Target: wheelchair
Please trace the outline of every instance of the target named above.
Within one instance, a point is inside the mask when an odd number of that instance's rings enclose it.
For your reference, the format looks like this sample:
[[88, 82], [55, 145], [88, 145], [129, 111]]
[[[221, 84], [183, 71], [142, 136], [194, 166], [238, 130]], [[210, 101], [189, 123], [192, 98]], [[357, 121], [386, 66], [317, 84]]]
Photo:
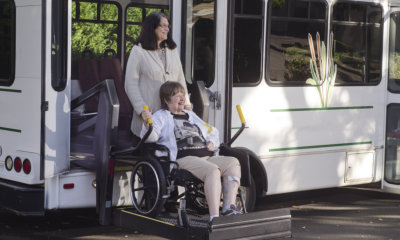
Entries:
[[[185, 216], [179, 216], [182, 225], [186, 225], [188, 220], [186, 210], [186, 204], [190, 209], [202, 214], [208, 213], [208, 209], [205, 195], [203, 182], [184, 169], [180, 169], [178, 163], [170, 160], [170, 153], [168, 148], [162, 145], [151, 143], [144, 143], [152, 130], [152, 124], [149, 124], [149, 129], [136, 146], [123, 150], [113, 152], [113, 157], [130, 162], [133, 166], [130, 183], [132, 204], [138, 213], [150, 217], [157, 217], [163, 210], [166, 201], [175, 202], [179, 202], [179, 206], [178, 213]], [[254, 180], [251, 178], [249, 160], [246, 154], [237, 150], [233, 150], [229, 146], [243, 130], [245, 126], [242, 123], [242, 129], [238, 131], [228, 144], [221, 144], [220, 151], [225, 155], [233, 156], [239, 159], [241, 165], [242, 171], [241, 187], [239, 187], [237, 199], [237, 206], [243, 214], [254, 207], [255, 197], [255, 189]], [[242, 186], [246, 187], [250, 190], [244, 195]], [[246, 204], [245, 197], [249, 198], [252, 203]], [[181, 186], [184, 190], [180, 192], [176, 191]], [[250, 206], [249, 210], [245, 207]]]

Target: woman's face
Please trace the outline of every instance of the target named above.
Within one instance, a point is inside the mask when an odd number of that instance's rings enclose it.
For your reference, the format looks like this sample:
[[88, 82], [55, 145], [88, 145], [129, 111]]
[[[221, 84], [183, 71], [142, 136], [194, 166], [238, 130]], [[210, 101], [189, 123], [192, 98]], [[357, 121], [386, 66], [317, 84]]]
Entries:
[[177, 92], [172, 96], [171, 96], [169, 101], [166, 101], [167, 106], [169, 111], [176, 114], [177, 113], [181, 113], [184, 108], [185, 102], [185, 95], [183, 91], [181, 90], [180, 90]]
[[160, 21], [160, 22], [159, 26], [155, 29], [155, 32], [158, 42], [163, 42], [161, 41], [167, 40], [167, 35], [169, 31], [169, 24], [168, 20], [164, 17], [162, 17]]

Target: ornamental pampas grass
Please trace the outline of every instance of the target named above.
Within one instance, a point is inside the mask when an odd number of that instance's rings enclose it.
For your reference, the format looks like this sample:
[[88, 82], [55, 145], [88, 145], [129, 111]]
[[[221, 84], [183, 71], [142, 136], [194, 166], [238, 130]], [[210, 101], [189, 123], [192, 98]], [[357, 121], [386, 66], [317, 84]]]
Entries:
[[330, 39], [328, 49], [326, 49], [324, 42], [321, 42], [319, 33], [316, 34], [317, 54], [315, 53], [315, 49], [312, 36], [308, 33], [308, 38], [311, 56], [310, 63], [310, 67], [312, 78], [307, 79], [306, 83], [317, 87], [320, 98], [322, 107], [327, 109], [329, 101], [331, 97], [335, 82], [337, 70], [337, 67], [333, 60], [332, 54], [333, 48], [332, 49], [333, 41], [333, 33], [330, 34]]

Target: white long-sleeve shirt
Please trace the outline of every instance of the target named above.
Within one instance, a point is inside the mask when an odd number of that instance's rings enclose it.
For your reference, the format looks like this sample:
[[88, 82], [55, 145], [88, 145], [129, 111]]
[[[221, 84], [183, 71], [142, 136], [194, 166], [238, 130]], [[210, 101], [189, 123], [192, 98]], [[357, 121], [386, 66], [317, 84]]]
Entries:
[[[176, 161], [177, 155], [177, 145], [175, 136], [174, 131], [174, 121], [173, 116], [170, 111], [162, 109], [153, 114], [153, 130], [146, 141], [147, 142], [155, 142], [162, 145], [166, 146], [170, 151], [170, 155], [171, 161]], [[220, 144], [219, 138], [219, 134], [218, 130], [205, 122], [194, 113], [191, 111], [182, 110], [189, 115], [189, 122], [198, 126], [203, 136], [207, 142], [212, 142], [216, 150]], [[143, 125], [140, 136], [143, 137], [148, 129]]]

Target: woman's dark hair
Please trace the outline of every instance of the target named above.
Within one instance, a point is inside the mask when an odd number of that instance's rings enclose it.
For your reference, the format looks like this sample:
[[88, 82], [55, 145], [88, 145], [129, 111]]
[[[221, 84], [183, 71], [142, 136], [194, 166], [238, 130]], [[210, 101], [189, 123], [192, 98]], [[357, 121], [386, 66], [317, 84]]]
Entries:
[[161, 104], [161, 108], [164, 109], [168, 110], [168, 105], [167, 107], [166, 101], [170, 101], [171, 97], [175, 95], [176, 93], [180, 92], [185, 93], [185, 90], [183, 86], [178, 82], [170, 81], [168, 81], [161, 85], [161, 86], [159, 91]]
[[[155, 33], [155, 29], [160, 26], [160, 23], [162, 18], [167, 18], [169, 24], [170, 22], [168, 18], [164, 13], [158, 12], [153, 12], [147, 16], [144, 20], [142, 24], [142, 27], [141, 32], [137, 40], [137, 43], [140, 43], [143, 49], [150, 50], [155, 50], [158, 48], [157, 43], [157, 37]], [[170, 30], [167, 35], [167, 40], [161, 42], [160, 47], [167, 47], [171, 49], [177, 48], [176, 47], [176, 43], [173, 41], [171, 33], [171, 28], [170, 26]]]

